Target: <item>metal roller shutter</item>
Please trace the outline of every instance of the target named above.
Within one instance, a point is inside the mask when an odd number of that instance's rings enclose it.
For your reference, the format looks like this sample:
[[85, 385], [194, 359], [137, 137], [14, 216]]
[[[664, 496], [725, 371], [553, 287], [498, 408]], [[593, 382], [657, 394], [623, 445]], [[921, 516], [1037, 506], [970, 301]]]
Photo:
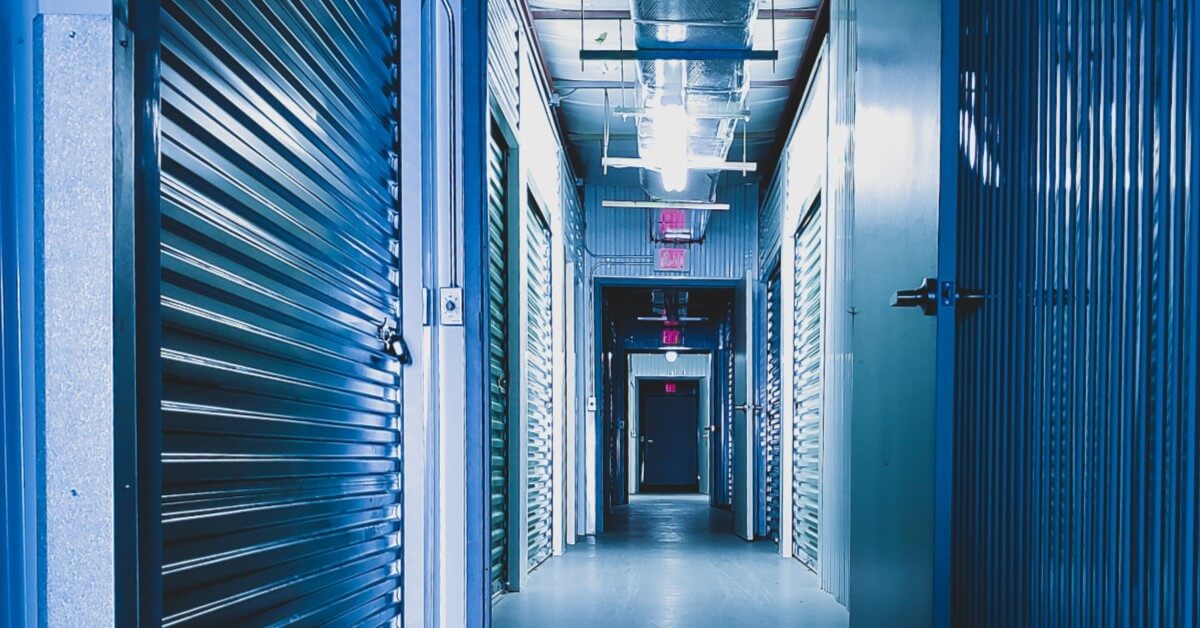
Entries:
[[401, 614], [401, 492], [399, 365], [377, 338], [382, 325], [399, 325], [397, 217], [391, 95], [398, 89], [396, 8], [384, 0], [266, 3], [249, 0], [164, 0], [162, 15], [162, 162], [163, 608], [165, 625], [388, 624]]
[[821, 211], [819, 207], [811, 211], [795, 235], [793, 357], [794, 388], [793, 429], [793, 553], [799, 560], [815, 570], [817, 566], [820, 470], [819, 466], [822, 416], [821, 399], [822, 377], [821, 365], [822, 337], [822, 257]]
[[961, 14], [958, 130], [957, 285], [961, 294], [983, 297], [957, 303], [956, 327], [951, 605], [955, 626], [1200, 626], [1200, 398], [1200, 189], [1200, 5], [1195, 0], [1059, 1], [964, 3]]
[[490, 490], [490, 554], [492, 594], [499, 594], [507, 588], [508, 520], [509, 375], [508, 274], [507, 176], [508, 154], [499, 130], [493, 125], [488, 148], [489, 335]]
[[777, 262], [767, 281], [766, 334], [766, 404], [765, 408], [766, 454], [766, 502], [767, 536], [775, 541], [779, 542], [780, 520], [780, 496], [781, 420], [782, 412], [780, 354], [780, 311], [781, 301], [780, 270]]
[[528, 536], [529, 568], [533, 569], [551, 555], [552, 493], [552, 388], [553, 376], [551, 290], [551, 244], [550, 233], [531, 197], [528, 204], [526, 261], [528, 277], [528, 301], [526, 375], [528, 438]]

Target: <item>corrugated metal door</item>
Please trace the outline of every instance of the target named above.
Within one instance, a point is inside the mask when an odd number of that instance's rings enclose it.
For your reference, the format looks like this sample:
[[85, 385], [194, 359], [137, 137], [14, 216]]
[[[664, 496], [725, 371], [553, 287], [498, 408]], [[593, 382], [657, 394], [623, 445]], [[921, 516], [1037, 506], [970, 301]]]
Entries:
[[401, 614], [401, 474], [397, 360], [383, 352], [377, 331], [386, 320], [398, 325], [398, 250], [394, 152], [392, 95], [398, 90], [395, 6], [386, 1], [265, 3], [247, 0], [164, 0], [162, 15], [162, 160], [163, 608], [165, 625], [386, 624]]
[[774, 541], [779, 542], [780, 523], [780, 482], [782, 397], [780, 360], [781, 356], [780, 328], [781, 286], [780, 268], [777, 261], [766, 283], [766, 379], [765, 383], [766, 467], [766, 503], [767, 535]]
[[530, 197], [528, 205], [526, 261], [527, 283], [527, 331], [526, 380], [528, 435], [528, 538], [529, 568], [533, 569], [551, 555], [552, 493], [552, 440], [553, 426], [552, 405], [553, 359], [552, 337], [550, 232], [534, 200]]
[[820, 452], [822, 421], [821, 391], [822, 387], [822, 312], [823, 294], [821, 208], [816, 206], [809, 213], [794, 236], [794, 326], [792, 332], [794, 385], [793, 400], [793, 538], [793, 553], [799, 560], [815, 570], [817, 566], [820, 477]]
[[509, 335], [508, 312], [509, 303], [508, 226], [508, 151], [500, 129], [493, 123], [488, 150], [489, 334], [490, 501], [490, 551], [492, 594], [499, 594], [507, 588], [509, 447]]
[[959, 102], [958, 283], [979, 299], [958, 302], [951, 601], [955, 626], [1200, 626], [1200, 505], [1197, 402], [1200, 300], [1200, 145], [1200, 68], [1197, 64], [1200, 10], [1194, 0], [1060, 1], [962, 3]]

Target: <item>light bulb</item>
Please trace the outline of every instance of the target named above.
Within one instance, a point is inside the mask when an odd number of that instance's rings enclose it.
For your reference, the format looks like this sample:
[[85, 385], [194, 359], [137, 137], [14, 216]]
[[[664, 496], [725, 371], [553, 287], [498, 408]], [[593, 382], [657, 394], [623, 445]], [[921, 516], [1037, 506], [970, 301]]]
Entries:
[[653, 109], [652, 119], [654, 140], [654, 160], [662, 176], [664, 188], [668, 191], [677, 192], [686, 189], [688, 178], [688, 153], [691, 121], [684, 107], [678, 104], [665, 104]]
[[668, 363], [675, 363], [677, 360], [679, 355], [675, 350], [666, 351], [665, 358]]

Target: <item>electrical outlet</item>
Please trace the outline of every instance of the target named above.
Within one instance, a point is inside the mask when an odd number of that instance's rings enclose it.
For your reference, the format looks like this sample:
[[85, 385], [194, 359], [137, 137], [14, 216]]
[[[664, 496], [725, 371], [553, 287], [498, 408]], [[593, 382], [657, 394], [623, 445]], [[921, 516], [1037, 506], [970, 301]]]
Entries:
[[463, 325], [463, 292], [461, 288], [451, 287], [444, 287], [439, 290], [439, 313], [440, 324], [446, 326], [458, 326]]

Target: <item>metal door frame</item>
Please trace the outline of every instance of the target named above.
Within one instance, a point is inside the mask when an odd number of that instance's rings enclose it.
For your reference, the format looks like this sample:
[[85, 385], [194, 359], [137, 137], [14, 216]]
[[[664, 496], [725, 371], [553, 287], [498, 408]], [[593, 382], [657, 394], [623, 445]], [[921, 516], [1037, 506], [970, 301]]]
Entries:
[[[951, 603], [950, 599], [954, 422], [956, 298], [942, 299], [937, 312], [935, 362], [934, 474], [933, 613], [934, 627], [949, 628]], [[959, 133], [959, 74], [960, 0], [942, 0], [940, 100], [940, 193], [938, 213], [937, 276], [941, 285], [956, 285], [957, 257], [957, 220]]]
[[[162, 620], [162, 540], [161, 497], [162, 467], [160, 265], [160, 152], [159, 121], [161, 0], [118, 0], [114, 6], [114, 55], [114, 264], [133, 270], [130, 274], [116, 276], [114, 317], [125, 322], [114, 341], [114, 363], [124, 366], [115, 372], [114, 472], [115, 476], [116, 624], [158, 626]], [[133, 44], [121, 46], [122, 39]]]
[[754, 456], [755, 449], [753, 428], [759, 410], [756, 403], [755, 384], [755, 327], [756, 305], [761, 286], [757, 278], [748, 271], [735, 289], [733, 335], [734, 377], [733, 408], [733, 452], [734, 466], [731, 470], [734, 490], [731, 499], [734, 515], [735, 534], [748, 541], [754, 540], [755, 525]]
[[[628, 398], [629, 418], [626, 439], [626, 457], [628, 470], [637, 468], [641, 461], [640, 453], [634, 446], [636, 434], [640, 433], [640, 407], [636, 404], [638, 397], [638, 387], [642, 380], [663, 380], [668, 379], [691, 380], [699, 382], [700, 412], [698, 416], [699, 428], [710, 440], [701, 447], [698, 490], [703, 489], [707, 478], [711, 493], [712, 455], [712, 431], [706, 429], [712, 425], [714, 352], [705, 351], [680, 352], [680, 357], [700, 355], [705, 357], [706, 363], [700, 370], [686, 364], [676, 367], [680, 374], [672, 374], [638, 368], [639, 357], [662, 355], [654, 352], [637, 351], [628, 353]], [[632, 495], [640, 492], [640, 482], [634, 482], [632, 474], [627, 474], [626, 481], [628, 493]]]
[[594, 416], [596, 434], [594, 476], [596, 534], [603, 534], [606, 501], [610, 491], [606, 485], [604, 471], [606, 434], [603, 422], [604, 414], [603, 400], [604, 396], [604, 383], [601, 375], [604, 371], [604, 359], [600, 339], [604, 338], [602, 296], [605, 288], [671, 287], [734, 289], [741, 283], [740, 279], [631, 277], [595, 277], [592, 281], [592, 319], [594, 344], [590, 358], [594, 362], [594, 375], [592, 383], [592, 393], [597, 401]]

